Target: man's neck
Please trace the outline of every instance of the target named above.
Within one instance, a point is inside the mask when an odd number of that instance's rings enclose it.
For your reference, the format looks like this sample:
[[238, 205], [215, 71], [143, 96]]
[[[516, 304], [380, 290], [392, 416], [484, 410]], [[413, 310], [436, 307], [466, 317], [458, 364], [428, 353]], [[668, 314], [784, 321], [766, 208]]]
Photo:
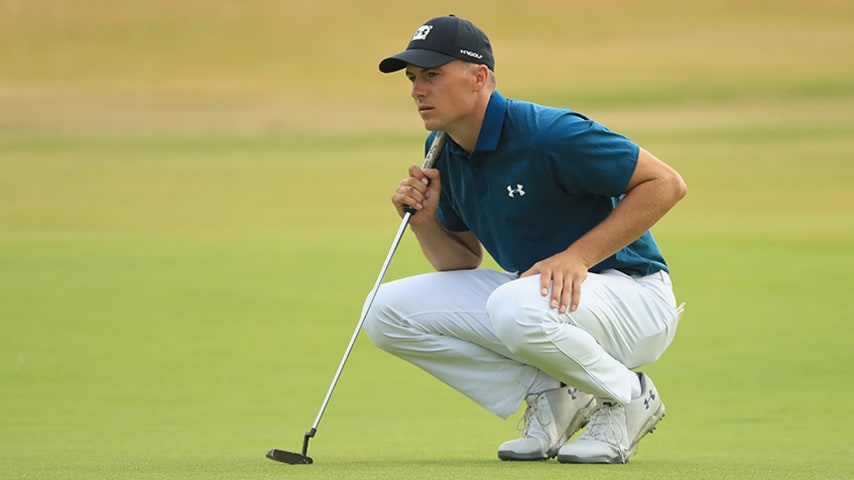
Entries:
[[493, 91], [486, 91], [481, 94], [470, 115], [460, 121], [459, 124], [447, 131], [448, 135], [462, 148], [470, 154], [474, 152], [481, 129], [492, 92]]

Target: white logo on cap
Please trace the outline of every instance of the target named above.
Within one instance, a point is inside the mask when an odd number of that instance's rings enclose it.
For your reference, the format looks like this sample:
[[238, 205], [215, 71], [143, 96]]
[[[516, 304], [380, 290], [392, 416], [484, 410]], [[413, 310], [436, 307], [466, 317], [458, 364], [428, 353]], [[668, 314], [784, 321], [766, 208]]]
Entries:
[[483, 55], [479, 54], [478, 53], [463, 49], [461, 49], [460, 52], [461, 54], [478, 59], [483, 59]]
[[416, 31], [411, 40], [425, 40], [433, 27], [432, 25], [423, 25]]

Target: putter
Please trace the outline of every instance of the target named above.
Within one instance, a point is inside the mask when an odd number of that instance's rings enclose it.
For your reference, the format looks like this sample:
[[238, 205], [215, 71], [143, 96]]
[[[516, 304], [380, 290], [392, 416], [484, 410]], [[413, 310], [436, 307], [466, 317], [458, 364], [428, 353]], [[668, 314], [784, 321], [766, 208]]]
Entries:
[[[334, 376], [314, 422], [311, 428], [304, 436], [301, 453], [272, 449], [267, 452], [266, 457], [272, 460], [288, 464], [313, 464], [313, 459], [307, 455], [309, 440], [315, 436], [318, 426], [331, 398], [332, 394], [364, 323], [397, 248], [407, 227], [410, 217], [416, 213], [415, 208], [404, 207], [405, 213], [373, 288], [369, 294], [367, 303], [358, 322]], [[434, 164], [446, 141], [446, 133], [440, 130], [435, 136], [427, 153], [422, 168], [431, 168]]]

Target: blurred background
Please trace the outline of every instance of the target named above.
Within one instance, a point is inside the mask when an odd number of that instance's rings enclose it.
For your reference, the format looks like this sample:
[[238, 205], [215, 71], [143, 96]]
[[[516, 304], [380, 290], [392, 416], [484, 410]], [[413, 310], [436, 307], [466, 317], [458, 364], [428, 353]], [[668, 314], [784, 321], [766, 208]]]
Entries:
[[[804, 138], [803, 166], [833, 155], [821, 136], [850, 134], [853, 66], [847, 58], [852, 46], [852, 10], [846, 2], [700, 1], [686, 5], [670, 1], [589, 3], [553, 1], [471, 3], [461, 8], [454, 1], [402, 6], [394, 2], [184, 1], [120, 1], [3, 0], [0, 4], [0, 136], [5, 146], [48, 139], [55, 142], [134, 140], [199, 141], [199, 149], [258, 148], [306, 137], [337, 136], [339, 145], [372, 135], [413, 139], [423, 133], [402, 74], [385, 76], [377, 72], [378, 59], [404, 49], [413, 28], [428, 18], [452, 12], [472, 19], [491, 35], [496, 53], [499, 88], [507, 96], [573, 108], [625, 133], [690, 175], [702, 154], [717, 162], [732, 161], [734, 154], [764, 164], [748, 173], [739, 160], [713, 186], [747, 194], [719, 199], [744, 214], [741, 198], [749, 199], [750, 209], [778, 210], [772, 175], [783, 175], [766, 155], [734, 151], [721, 141], [687, 151], [698, 136], [726, 135], [744, 142], [783, 129]], [[160, 229], [282, 230], [288, 223], [257, 215], [290, 215], [263, 185], [240, 190], [241, 201], [196, 197], [190, 205], [169, 198], [159, 205]], [[16, 203], [29, 181], [3, 189], [9, 197], [0, 207], [0, 222], [15, 218], [41, 230], [63, 220], [47, 217], [63, 213], [54, 208], [75, 196], [51, 186], [39, 194], [43, 218], [25, 215]], [[87, 222], [111, 229], [138, 230], [139, 210], [151, 208], [105, 193], [116, 212], [88, 212]], [[839, 198], [826, 198], [817, 213], [812, 192], [797, 187], [786, 192], [800, 199], [784, 210], [814, 224]], [[681, 217], [681, 228], [713, 228], [739, 220], [718, 209]], [[277, 163], [300, 163], [297, 146], [275, 152]], [[175, 195], [179, 178], [173, 175], [156, 188]], [[691, 202], [707, 202], [703, 184], [694, 183]], [[806, 174], [825, 180], [833, 170], [813, 165]], [[342, 164], [353, 169], [367, 165], [353, 161]], [[385, 142], [369, 141], [369, 148], [381, 148]], [[350, 155], [372, 155], [346, 147]], [[9, 173], [13, 159], [3, 155]], [[378, 191], [359, 187], [357, 194]], [[127, 145], [131, 157], [139, 148]]]
[[[388, 199], [409, 165], [422, 163], [424, 129], [413, 108], [404, 74], [384, 75], [377, 71], [378, 60], [404, 49], [413, 31], [427, 19], [454, 12], [484, 28], [494, 44], [499, 90], [508, 97], [573, 108], [625, 134], [679, 170], [689, 184], [689, 195], [653, 230], [672, 268], [678, 296], [689, 306], [674, 347], [650, 371], [667, 395], [668, 419], [635, 464], [680, 479], [704, 470], [710, 478], [790, 477], [839, 478], [851, 473], [850, 350], [852, 307], [845, 300], [854, 281], [854, 217], [850, 184], [854, 174], [854, 5], [844, 1], [557, 1], [553, 0], [404, 3], [388, 1], [0, 0], [0, 432], [0, 478], [236, 477], [272, 474], [258, 458], [270, 447], [296, 449], [324, 394], [399, 221]], [[459, 478], [475, 459], [494, 459], [494, 447], [517, 432], [409, 366], [378, 351], [362, 338], [335, 395], [314, 451], [334, 466], [392, 457], [419, 460], [440, 452], [461, 463], [425, 476]], [[410, 237], [401, 245], [388, 279], [423, 272], [429, 268]], [[382, 470], [335, 471], [336, 476], [401, 478], [401, 463]], [[565, 475], [553, 470], [501, 470], [506, 476]], [[448, 437], [461, 443], [448, 454]], [[48, 449], [57, 463], [43, 462]]]
[[591, 5], [585, 2], [537, 0], [529, 2], [473, 2], [464, 6], [440, 1], [403, 7], [394, 2], [329, 0], [314, 2], [268, 1], [119, 1], [5, 0], [1, 3], [3, 134], [82, 134], [223, 131], [231, 135], [315, 131], [409, 132], [418, 121], [408, 114], [409, 124], [399, 125], [406, 102], [407, 83], [383, 77], [375, 68], [379, 58], [404, 48], [415, 23], [451, 12], [473, 19], [492, 36], [502, 88], [515, 96], [550, 103], [569, 103], [586, 107], [660, 107], [682, 104], [712, 105], [844, 98], [850, 94], [852, 67], [846, 56], [851, 46], [851, 8], [843, 1], [794, 2], [702, 0], [686, 5], [670, 1], [630, 2], [607, 0]]

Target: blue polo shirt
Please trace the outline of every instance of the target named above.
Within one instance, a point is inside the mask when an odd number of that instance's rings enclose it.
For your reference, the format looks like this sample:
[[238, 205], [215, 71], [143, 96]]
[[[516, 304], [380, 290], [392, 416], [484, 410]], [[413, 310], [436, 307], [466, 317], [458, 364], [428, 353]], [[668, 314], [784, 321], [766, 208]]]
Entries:
[[[470, 154], [449, 138], [435, 165], [441, 172], [442, 189], [437, 216], [444, 227], [451, 231], [472, 231], [498, 264], [507, 271], [521, 273], [537, 262], [565, 249], [608, 216], [622, 196], [636, 166], [639, 148], [635, 143], [578, 113], [505, 98], [495, 91], [490, 99], [474, 152]], [[651, 234], [647, 232], [634, 242], [592, 268], [592, 273], [615, 268], [631, 275], [647, 275], [668, 268]], [[435, 133], [431, 133], [427, 140], [428, 148]]]

